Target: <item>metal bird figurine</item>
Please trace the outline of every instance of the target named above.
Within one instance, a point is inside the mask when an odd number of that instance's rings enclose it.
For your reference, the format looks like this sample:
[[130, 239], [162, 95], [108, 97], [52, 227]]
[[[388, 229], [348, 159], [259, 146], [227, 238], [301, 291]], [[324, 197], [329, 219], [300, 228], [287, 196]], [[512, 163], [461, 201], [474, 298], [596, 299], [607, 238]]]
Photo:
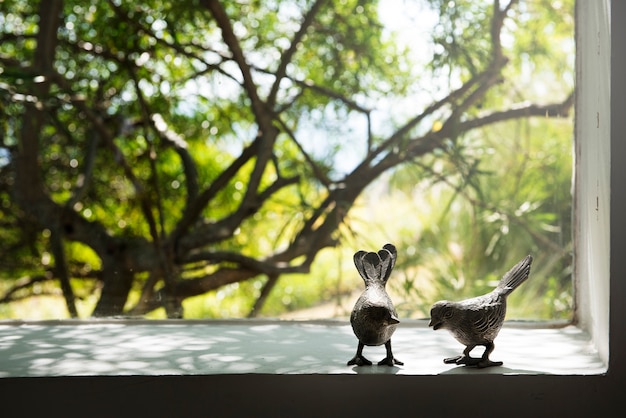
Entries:
[[[502, 327], [506, 312], [506, 297], [528, 278], [533, 258], [529, 255], [518, 263], [502, 277], [497, 287], [491, 292], [485, 295], [457, 302], [445, 301], [436, 302], [431, 309], [431, 319], [429, 325], [435, 330], [442, 328], [448, 330], [458, 341], [466, 346], [462, 355], [444, 359], [444, 363], [472, 366], [481, 368], [502, 365], [502, 361], [490, 361], [489, 356], [494, 349], [494, 340]], [[471, 357], [470, 353], [475, 346], [485, 346], [484, 354], [479, 358]]]
[[391, 345], [391, 337], [394, 332], [399, 321], [393, 304], [385, 289], [386, 283], [395, 264], [397, 253], [395, 246], [386, 243], [380, 251], [376, 252], [357, 251], [354, 255], [354, 263], [365, 284], [365, 289], [356, 302], [351, 315], [350, 320], [354, 333], [359, 341], [356, 355], [346, 364], [360, 366], [373, 364], [361, 354], [365, 345], [376, 346], [385, 344], [386, 352], [386, 357], [377, 364], [391, 366], [404, 364], [393, 357]]

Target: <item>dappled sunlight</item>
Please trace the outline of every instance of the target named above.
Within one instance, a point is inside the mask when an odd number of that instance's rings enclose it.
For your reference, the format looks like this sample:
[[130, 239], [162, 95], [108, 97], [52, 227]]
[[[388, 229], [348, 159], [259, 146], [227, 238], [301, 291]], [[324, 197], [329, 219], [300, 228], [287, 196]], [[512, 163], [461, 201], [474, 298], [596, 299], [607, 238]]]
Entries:
[[[557, 374], [593, 374], [604, 368], [602, 361], [595, 355], [589, 355], [595, 352], [588, 336], [574, 327], [569, 327], [558, 330], [550, 329], [503, 329], [496, 342], [496, 349], [493, 354], [493, 360], [504, 360], [504, 365], [524, 370], [536, 370], [540, 367], [543, 372]], [[512, 359], [507, 362], [507, 357]]]
[[[162, 321], [152, 323], [141, 321], [136, 323], [69, 323], [0, 325], [0, 377], [33, 376], [128, 375], [182, 375], [261, 373], [266, 374], [435, 374], [450, 373], [543, 374], [591, 374], [604, 372], [604, 366], [591, 346], [587, 334], [574, 327], [537, 329], [506, 324], [497, 339], [493, 359], [505, 361], [503, 367], [493, 367], [486, 371], [443, 364], [443, 358], [460, 354], [463, 348], [446, 332], [435, 332], [425, 326], [425, 321], [404, 321], [391, 339], [394, 353], [406, 365], [397, 367], [380, 366], [352, 367], [345, 365], [356, 351], [357, 341], [348, 323], [341, 321], [300, 322], [292, 321], [220, 321], [184, 322]], [[363, 354], [376, 363], [385, 356], [385, 346], [365, 347]]]

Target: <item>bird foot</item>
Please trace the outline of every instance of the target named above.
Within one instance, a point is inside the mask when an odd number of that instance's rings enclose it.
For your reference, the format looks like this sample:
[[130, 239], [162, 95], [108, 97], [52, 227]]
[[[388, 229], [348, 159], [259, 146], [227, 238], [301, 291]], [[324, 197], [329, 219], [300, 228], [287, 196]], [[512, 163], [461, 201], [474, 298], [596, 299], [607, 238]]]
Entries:
[[404, 365], [404, 363], [400, 361], [393, 357], [389, 357], [389, 356], [378, 362], [378, 365], [386, 365], [392, 367], [395, 365]]
[[372, 362], [365, 358], [364, 356], [360, 355], [355, 355], [352, 359], [347, 362], [347, 366], [348, 365], [367, 366], [372, 365]]
[[444, 359], [444, 363], [449, 364], [466, 365], [464, 366], [472, 367], [483, 368], [495, 366], [500, 366], [504, 363], [500, 361], [492, 361], [487, 358], [478, 358], [462, 355], [458, 356]]
[[501, 361], [492, 361], [488, 359], [481, 359], [481, 360], [476, 366], [479, 368], [483, 368], [495, 366], [500, 366], [504, 363]]
[[447, 358], [446, 358], [443, 360], [445, 364], [463, 364], [462, 362], [464, 358], [465, 357], [461, 355], [453, 357]]

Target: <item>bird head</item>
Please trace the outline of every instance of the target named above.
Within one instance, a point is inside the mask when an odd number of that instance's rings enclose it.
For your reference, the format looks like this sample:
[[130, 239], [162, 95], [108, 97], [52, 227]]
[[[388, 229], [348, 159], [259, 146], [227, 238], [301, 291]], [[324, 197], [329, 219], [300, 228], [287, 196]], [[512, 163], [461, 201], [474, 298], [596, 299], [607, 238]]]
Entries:
[[451, 303], [447, 301], [439, 301], [432, 306], [430, 314], [431, 318], [429, 325], [435, 330], [442, 328], [446, 328], [450, 320], [454, 317], [455, 310]]

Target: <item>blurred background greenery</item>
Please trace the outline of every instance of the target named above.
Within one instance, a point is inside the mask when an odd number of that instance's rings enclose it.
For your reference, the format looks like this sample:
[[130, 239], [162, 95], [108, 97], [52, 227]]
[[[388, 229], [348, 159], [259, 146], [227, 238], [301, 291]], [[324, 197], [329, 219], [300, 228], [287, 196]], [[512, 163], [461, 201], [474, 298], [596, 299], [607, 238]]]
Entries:
[[[53, 51], [52, 74], [39, 68], [37, 58], [45, 46], [37, 36], [52, 19], [37, 1], [9, 0], [0, 3], [0, 108], [2, 123], [0, 150], [0, 319], [40, 319], [100, 316], [231, 318], [257, 316], [291, 318], [346, 318], [363, 285], [352, 263], [352, 254], [359, 249], [376, 250], [389, 241], [398, 247], [398, 262], [387, 286], [402, 318], [427, 318], [433, 301], [474, 296], [491, 290], [502, 274], [528, 253], [535, 257], [530, 279], [510, 297], [508, 319], [571, 319], [573, 314], [572, 261], [572, 169], [574, 65], [573, 1], [384, 1], [344, 0], [335, 2], [294, 0], [224, 2], [62, 1]], [[39, 116], [37, 165], [26, 168], [41, 175], [42, 197], [24, 199], [19, 159], [31, 125], [32, 112]], [[120, 306], [106, 306], [103, 295], [125, 279], [129, 287], [118, 291]], [[202, 195], [215, 190], [210, 199], [198, 204]], [[248, 73], [257, 84], [245, 84]], [[237, 60], [237, 43], [244, 59]], [[256, 140], [272, 143], [267, 149]]]

